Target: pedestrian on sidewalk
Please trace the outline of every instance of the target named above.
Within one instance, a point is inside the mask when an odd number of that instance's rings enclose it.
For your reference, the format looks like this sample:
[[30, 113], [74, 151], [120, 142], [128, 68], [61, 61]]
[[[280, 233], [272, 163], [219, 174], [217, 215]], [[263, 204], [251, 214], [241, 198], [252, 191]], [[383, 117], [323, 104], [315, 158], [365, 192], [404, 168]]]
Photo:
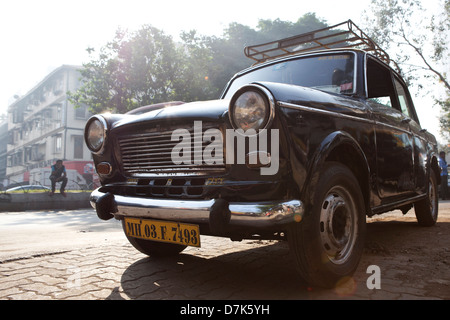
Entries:
[[51, 182], [51, 191], [50, 196], [53, 196], [55, 192], [57, 182], [61, 182], [60, 193], [65, 197], [66, 197], [65, 188], [67, 184], [68, 181], [65, 167], [62, 160], [57, 160], [55, 164], [51, 166], [52, 171], [51, 172], [50, 178]]

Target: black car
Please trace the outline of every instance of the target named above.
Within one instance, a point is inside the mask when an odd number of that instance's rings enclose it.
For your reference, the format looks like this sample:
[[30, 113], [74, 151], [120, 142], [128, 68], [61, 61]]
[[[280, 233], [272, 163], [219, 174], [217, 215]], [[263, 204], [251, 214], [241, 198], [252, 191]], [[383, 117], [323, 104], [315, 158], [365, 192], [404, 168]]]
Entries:
[[237, 241], [250, 238], [287, 240], [302, 277], [313, 285], [333, 286], [337, 280], [354, 272], [362, 255], [366, 230], [366, 217], [397, 209], [405, 213], [414, 206], [419, 225], [432, 226], [437, 221], [439, 173], [436, 138], [421, 127], [405, 82], [389, 65], [389, 56], [351, 22], [347, 21], [339, 25], [290, 38], [245, 48], [246, 56], [257, 61], [255, 65], [235, 75], [228, 84], [219, 100], [188, 103], [176, 102], [145, 107], [124, 115], [114, 114], [95, 115], [86, 123], [85, 140], [92, 153], [102, 186], [92, 193], [91, 202], [101, 219], [121, 219], [127, 237], [136, 249], [151, 256], [177, 254], [187, 246], [200, 246], [200, 234], [227, 237]]

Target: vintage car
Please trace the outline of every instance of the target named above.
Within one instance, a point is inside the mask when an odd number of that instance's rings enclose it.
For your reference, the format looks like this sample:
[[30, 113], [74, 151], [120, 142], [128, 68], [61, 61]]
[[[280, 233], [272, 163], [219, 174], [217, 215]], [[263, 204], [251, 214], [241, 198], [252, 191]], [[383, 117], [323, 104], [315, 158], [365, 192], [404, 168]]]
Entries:
[[101, 114], [92, 116], [86, 124], [85, 140], [92, 153], [102, 186], [91, 193], [91, 203], [100, 218], [106, 220], [114, 217], [122, 221], [124, 231], [131, 244], [141, 252], [155, 257], [180, 253], [187, 246], [200, 246], [200, 235], [227, 237], [236, 241], [255, 238], [287, 240], [300, 275], [310, 284], [329, 287], [355, 271], [363, 252], [367, 217], [397, 209], [407, 213], [413, 206], [419, 225], [432, 226], [437, 221], [439, 172], [436, 139], [421, 126], [405, 81], [389, 65], [389, 56], [349, 20], [342, 24], [281, 40], [245, 48], [245, 55], [257, 61], [253, 66], [237, 74], [231, 79], [218, 100], [188, 103], [176, 102], [145, 107], [126, 114]]

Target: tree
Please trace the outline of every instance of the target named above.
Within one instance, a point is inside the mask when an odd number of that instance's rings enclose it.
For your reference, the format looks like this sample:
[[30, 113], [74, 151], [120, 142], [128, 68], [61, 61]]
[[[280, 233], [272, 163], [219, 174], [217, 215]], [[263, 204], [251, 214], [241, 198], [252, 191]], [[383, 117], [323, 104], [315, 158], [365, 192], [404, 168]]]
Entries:
[[283, 21], [279, 19], [273, 20], [259, 20], [258, 27], [259, 32], [264, 39], [263, 42], [267, 42], [300, 34], [315, 30], [324, 28], [328, 26], [326, 21], [318, 18], [315, 13], [306, 13], [295, 22]]
[[427, 80], [439, 86], [444, 90], [443, 94], [435, 96], [435, 103], [441, 107], [442, 113], [440, 120], [441, 131], [444, 137], [450, 138], [450, 86], [447, 72], [450, 62], [448, 58], [449, 54], [450, 14], [450, 0], [442, 0], [440, 5], [444, 10], [439, 14], [429, 15], [420, 0], [372, 0], [371, 7], [367, 16], [365, 29], [369, 30], [370, 36], [382, 47], [393, 52], [395, 61], [399, 71], [408, 82], [417, 86], [422, 95], [426, 95], [430, 93], [423, 84]]
[[[91, 112], [96, 113], [106, 110], [123, 113], [140, 106], [171, 100], [173, 94], [172, 85], [179, 80], [181, 64], [179, 59], [180, 51], [175, 45], [171, 37], [166, 35], [162, 31], [147, 25], [132, 33], [118, 29], [113, 40], [101, 49], [98, 57], [83, 65], [81, 72], [82, 78], [81, 88], [74, 93], [69, 93], [69, 98], [77, 107], [84, 104], [89, 106]], [[94, 49], [88, 49], [92, 56]]]
[[244, 55], [244, 48], [247, 46], [277, 40], [317, 29], [323, 28], [327, 26], [326, 22], [316, 17], [315, 13], [308, 13], [300, 17], [296, 22], [282, 21], [280, 19], [270, 20], [259, 19], [256, 29], [234, 22], [229, 24], [222, 37], [205, 37], [203, 40], [205, 47], [211, 51], [211, 82], [218, 88], [223, 89], [232, 76], [236, 73], [250, 66], [255, 62]]
[[195, 101], [213, 99], [217, 98], [220, 93], [220, 88], [215, 85], [211, 80], [214, 75], [214, 67], [212, 60], [211, 50], [207, 46], [205, 42], [205, 37], [199, 36], [195, 30], [191, 30], [190, 32], [182, 32], [181, 37], [183, 43], [181, 45], [184, 49], [184, 53], [180, 60], [182, 60], [181, 75], [178, 81], [174, 85], [175, 96], [178, 100], [189, 101]]
[[87, 105], [94, 114], [107, 110], [120, 113], [124, 113], [137, 107], [162, 102], [178, 100], [186, 102], [218, 98], [227, 83], [235, 73], [251, 65], [253, 61], [242, 54], [245, 46], [279, 39], [326, 26], [325, 22], [317, 18], [314, 14], [310, 13], [300, 17], [296, 23], [278, 20], [260, 20], [256, 30], [244, 25], [233, 22], [225, 29], [222, 37], [212, 36], [199, 36], [196, 31], [182, 32], [181, 37], [182, 43], [175, 43], [172, 38], [157, 28], [147, 25], [134, 32], [118, 30], [113, 40], [96, 52], [93, 48], [88, 48], [92, 60], [84, 64], [81, 73], [81, 87], [75, 92], [68, 92], [69, 99], [76, 106]]

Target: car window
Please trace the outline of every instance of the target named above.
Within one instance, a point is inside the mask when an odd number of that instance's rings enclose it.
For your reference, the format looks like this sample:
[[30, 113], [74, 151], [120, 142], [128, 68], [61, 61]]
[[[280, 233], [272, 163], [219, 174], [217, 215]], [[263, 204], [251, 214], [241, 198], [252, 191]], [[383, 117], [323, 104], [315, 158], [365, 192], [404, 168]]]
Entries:
[[234, 93], [242, 86], [256, 81], [265, 81], [290, 84], [313, 88], [329, 92], [348, 94], [354, 93], [355, 89], [355, 58], [353, 53], [338, 53], [334, 54], [319, 55], [304, 57], [298, 59], [285, 61], [272, 64], [251, 71], [233, 80], [224, 98], [231, 98]]
[[395, 90], [392, 81], [390, 70], [373, 59], [369, 58], [367, 62], [367, 89], [368, 99], [373, 102], [380, 104], [387, 107], [396, 107], [396, 101]]
[[399, 81], [398, 79], [394, 78], [395, 87], [396, 89], [397, 95], [402, 113], [406, 115], [411, 118], [412, 118], [412, 114], [411, 114], [409, 102], [408, 97], [406, 93], [406, 89], [403, 86]]

